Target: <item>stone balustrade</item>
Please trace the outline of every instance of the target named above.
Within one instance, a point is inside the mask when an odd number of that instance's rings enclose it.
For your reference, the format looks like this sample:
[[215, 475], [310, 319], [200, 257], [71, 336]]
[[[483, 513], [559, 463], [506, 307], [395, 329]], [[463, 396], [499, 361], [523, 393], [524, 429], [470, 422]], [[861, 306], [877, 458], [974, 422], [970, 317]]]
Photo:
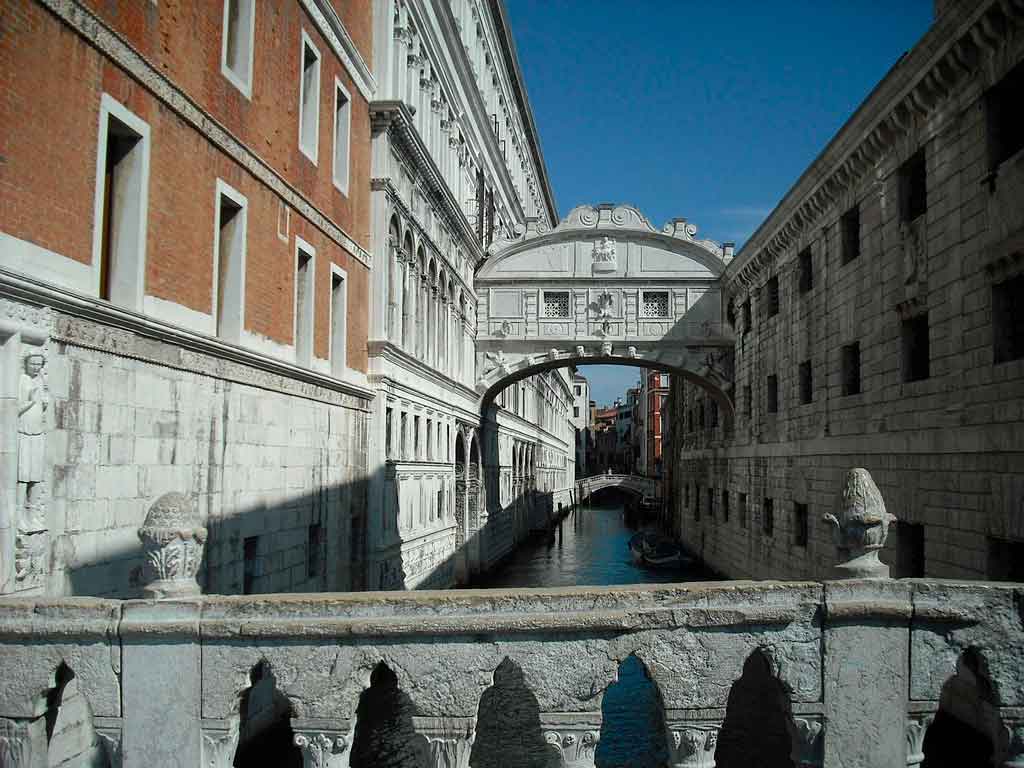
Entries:
[[[662, 737], [673, 767], [771, 765], [770, 750], [797, 766], [916, 766], [931, 752], [971, 747], [983, 765], [1024, 766], [1024, 585], [849, 579], [835, 582], [737, 582], [598, 588], [400, 593], [196, 597], [121, 601], [86, 598], [0, 599], [0, 766], [55, 766], [54, 755], [82, 756], [75, 765], [219, 767], [270, 764], [244, 760], [244, 750], [298, 749], [305, 766], [417, 765], [442, 766], [594, 766], [602, 735], [602, 696], [628, 657], [639, 659], [659, 694]], [[782, 735], [762, 732], [772, 718], [783, 726]], [[750, 763], [743, 749], [760, 750]], [[375, 749], [395, 758], [375, 760]], [[967, 727], [977, 742], [961, 737]], [[744, 703], [758, 695], [756, 709]]]

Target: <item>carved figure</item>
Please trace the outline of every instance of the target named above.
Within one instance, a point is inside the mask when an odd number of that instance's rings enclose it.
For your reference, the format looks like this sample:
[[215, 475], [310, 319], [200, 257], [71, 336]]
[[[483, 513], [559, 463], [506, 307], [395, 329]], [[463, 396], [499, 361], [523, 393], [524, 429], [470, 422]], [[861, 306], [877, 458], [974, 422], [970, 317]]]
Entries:
[[610, 342], [606, 341], [601, 345], [601, 356], [611, 356], [612, 352], [612, 346]]
[[148, 582], [144, 588], [146, 596], [157, 599], [198, 595], [202, 592], [196, 580], [207, 535], [207, 529], [203, 526], [189, 499], [181, 493], [171, 492], [162, 496], [151, 506], [143, 525], [138, 530], [138, 536], [143, 545], [146, 556], [146, 574]]
[[862, 468], [855, 468], [848, 471], [839, 499], [840, 510], [838, 518], [831, 514], [826, 514], [823, 519], [834, 526], [834, 534], [840, 561], [835, 567], [836, 575], [843, 578], [889, 578], [889, 567], [878, 560], [878, 551], [884, 547], [887, 538], [889, 525], [897, 519], [886, 510], [882, 496], [868, 471]]
[[617, 268], [616, 251], [616, 244], [613, 239], [606, 236], [598, 239], [595, 243], [592, 252], [593, 270], [597, 272], [602, 272], [613, 271]]
[[485, 371], [485, 375], [497, 370], [506, 375], [510, 372], [510, 367], [503, 351], [494, 352], [485, 352], [485, 359], [492, 365]]
[[41, 353], [31, 353], [24, 358], [24, 370], [20, 376], [18, 400], [18, 461], [17, 502], [21, 515], [18, 526], [21, 533], [36, 533], [46, 530], [42, 497], [45, 481], [45, 461], [46, 421], [50, 400], [46, 378], [44, 372], [45, 359]]

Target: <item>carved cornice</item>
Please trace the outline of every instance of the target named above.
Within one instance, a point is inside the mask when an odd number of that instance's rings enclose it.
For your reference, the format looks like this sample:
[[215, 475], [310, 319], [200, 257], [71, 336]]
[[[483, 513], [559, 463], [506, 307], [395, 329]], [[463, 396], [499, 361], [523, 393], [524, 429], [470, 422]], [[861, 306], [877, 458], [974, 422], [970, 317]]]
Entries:
[[37, 282], [0, 268], [0, 291], [14, 299], [51, 307], [57, 314], [51, 336], [62, 342], [192, 372], [293, 395], [363, 409], [375, 394], [371, 390], [234, 345], [161, 322], [152, 318], [53, 286]]
[[[422, 178], [432, 195], [432, 201], [439, 210], [448, 227], [458, 232], [467, 247], [473, 249], [474, 264], [481, 253], [472, 227], [451, 191], [414, 125], [413, 116], [406, 104], [400, 101], [375, 101], [370, 104], [371, 128], [373, 135], [386, 130], [392, 140], [392, 144], [409, 159], [410, 164]], [[388, 179], [373, 179], [376, 188], [389, 183]]]
[[989, 0], [965, 15], [950, 13], [939, 17], [920, 42], [893, 69], [847, 122], [748, 241], [725, 274], [726, 281], [738, 283], [741, 290], [750, 288], [770, 259], [785, 252], [796, 245], [795, 241], [867, 174], [888, 152], [894, 141], [925, 120], [949, 98], [957, 95], [959, 83], [976, 69], [983, 54], [1001, 46], [1006, 38], [1005, 26], [1024, 26], [1024, 5], [1018, 0]]

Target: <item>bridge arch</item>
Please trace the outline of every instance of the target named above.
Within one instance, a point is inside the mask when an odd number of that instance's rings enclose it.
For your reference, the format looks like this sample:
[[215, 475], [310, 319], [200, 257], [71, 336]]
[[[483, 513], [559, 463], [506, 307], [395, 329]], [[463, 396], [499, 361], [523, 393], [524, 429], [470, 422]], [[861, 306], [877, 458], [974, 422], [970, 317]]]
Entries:
[[733, 416], [733, 334], [723, 308], [720, 277], [732, 257], [732, 246], [695, 238], [697, 228], [683, 219], [672, 219], [659, 231], [632, 205], [578, 206], [553, 230], [534, 220], [514, 239], [494, 242], [477, 270], [477, 391], [481, 397], [481, 414], [486, 414], [497, 392], [515, 381], [552, 368], [597, 363], [637, 366], [664, 370], [704, 387], [720, 405], [728, 420]]

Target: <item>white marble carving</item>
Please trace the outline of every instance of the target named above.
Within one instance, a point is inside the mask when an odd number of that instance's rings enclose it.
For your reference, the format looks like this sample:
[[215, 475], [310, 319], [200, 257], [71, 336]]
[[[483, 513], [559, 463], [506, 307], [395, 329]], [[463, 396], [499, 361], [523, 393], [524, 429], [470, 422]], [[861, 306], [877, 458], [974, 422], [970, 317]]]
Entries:
[[868, 471], [862, 468], [855, 468], [848, 471], [838, 502], [840, 509], [839, 518], [831, 514], [825, 514], [823, 519], [834, 526], [834, 536], [840, 560], [836, 567], [836, 574], [842, 578], [888, 578], [890, 569], [878, 559], [878, 553], [885, 546], [889, 524], [897, 519], [887, 511], [881, 494]]
[[196, 580], [208, 531], [202, 524], [190, 499], [179, 493], [171, 492], [161, 497], [151, 506], [143, 525], [137, 532], [145, 550], [148, 582], [144, 588], [145, 594], [156, 599], [198, 595], [201, 590]]

